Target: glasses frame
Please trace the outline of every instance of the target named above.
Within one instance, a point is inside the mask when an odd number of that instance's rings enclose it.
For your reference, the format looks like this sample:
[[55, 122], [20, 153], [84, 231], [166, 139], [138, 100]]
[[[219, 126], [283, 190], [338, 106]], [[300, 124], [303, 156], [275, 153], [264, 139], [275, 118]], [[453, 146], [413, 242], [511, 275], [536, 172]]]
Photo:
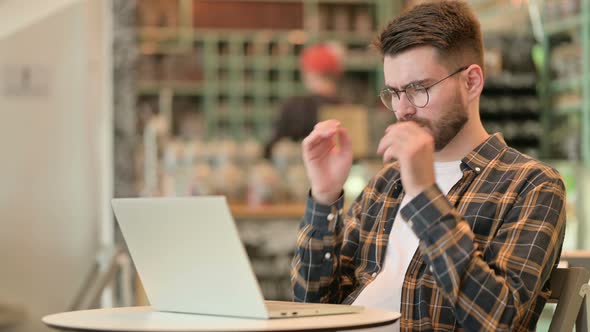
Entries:
[[[453, 72], [447, 76], [427, 86], [420, 88], [426, 90], [426, 103], [421, 106], [416, 105], [413, 100], [409, 97], [407, 98], [410, 103], [415, 107], [419, 108], [423, 108], [427, 106], [430, 100], [429, 89], [451, 77], [469, 68], [469, 66], [463, 66]], [[401, 92], [406, 93], [406, 96], [408, 96], [406, 90], [413, 86], [409, 86], [404, 89], [399, 90], [387, 87], [383, 88], [380, 93], [380, 98], [385, 107], [391, 111], [396, 112], [393, 107], [389, 108], [384, 100], [383, 94], [387, 92], [391, 97], [396, 96], [401, 101]]]

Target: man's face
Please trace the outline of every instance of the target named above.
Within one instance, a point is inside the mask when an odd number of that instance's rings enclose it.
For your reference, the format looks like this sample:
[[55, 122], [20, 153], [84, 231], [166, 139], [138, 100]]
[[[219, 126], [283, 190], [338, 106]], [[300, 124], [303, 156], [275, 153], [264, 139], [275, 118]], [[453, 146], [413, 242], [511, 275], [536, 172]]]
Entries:
[[[413, 121], [424, 127], [433, 135], [435, 142], [435, 150], [440, 151], [452, 140], [463, 127], [468, 120], [468, 113], [467, 106], [462, 97], [460, 81], [460, 72], [428, 89], [428, 104], [422, 108], [414, 106], [408, 99], [405, 93], [400, 93], [399, 105], [395, 112], [398, 121]], [[398, 90], [403, 90], [409, 85], [427, 87], [446, 77], [458, 68], [446, 68], [441, 64], [435, 49], [431, 47], [418, 47], [403, 52], [394, 56], [384, 56], [384, 74], [386, 86]]]

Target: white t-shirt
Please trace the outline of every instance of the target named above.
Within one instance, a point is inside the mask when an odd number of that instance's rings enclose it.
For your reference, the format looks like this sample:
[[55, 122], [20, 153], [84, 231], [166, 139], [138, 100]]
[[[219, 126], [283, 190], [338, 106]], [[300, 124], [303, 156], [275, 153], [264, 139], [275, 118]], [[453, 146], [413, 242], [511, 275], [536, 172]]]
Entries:
[[[353, 304], [391, 311], [400, 312], [401, 298], [401, 292], [406, 271], [413, 256], [418, 247], [419, 241], [410, 226], [401, 218], [400, 210], [413, 198], [405, 195], [398, 210], [389, 238], [385, 255], [384, 263], [379, 274], [359, 295]], [[461, 161], [454, 161], [450, 162], [436, 162], [434, 166], [437, 184], [443, 193], [447, 194], [450, 190], [462, 177], [460, 166]], [[392, 326], [387, 326], [363, 330], [368, 332], [399, 331], [399, 321]]]

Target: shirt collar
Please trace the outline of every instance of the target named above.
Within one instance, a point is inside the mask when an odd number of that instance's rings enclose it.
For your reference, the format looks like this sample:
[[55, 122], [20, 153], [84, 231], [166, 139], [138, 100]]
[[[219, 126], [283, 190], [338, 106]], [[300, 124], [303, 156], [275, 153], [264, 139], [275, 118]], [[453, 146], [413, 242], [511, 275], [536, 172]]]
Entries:
[[466, 167], [479, 173], [489, 164], [491, 160], [495, 159], [507, 146], [501, 133], [496, 133], [491, 135], [481, 144], [465, 156], [462, 160], [462, 171]]

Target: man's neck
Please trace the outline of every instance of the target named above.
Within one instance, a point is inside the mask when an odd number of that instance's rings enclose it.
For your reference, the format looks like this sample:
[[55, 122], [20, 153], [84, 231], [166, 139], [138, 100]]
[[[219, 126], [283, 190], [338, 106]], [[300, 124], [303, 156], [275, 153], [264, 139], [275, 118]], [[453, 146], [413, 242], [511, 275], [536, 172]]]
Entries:
[[470, 152], [486, 140], [490, 136], [483, 127], [478, 117], [472, 121], [468, 121], [462, 129], [442, 150], [435, 153], [435, 161], [440, 162], [460, 160], [462, 159]]

